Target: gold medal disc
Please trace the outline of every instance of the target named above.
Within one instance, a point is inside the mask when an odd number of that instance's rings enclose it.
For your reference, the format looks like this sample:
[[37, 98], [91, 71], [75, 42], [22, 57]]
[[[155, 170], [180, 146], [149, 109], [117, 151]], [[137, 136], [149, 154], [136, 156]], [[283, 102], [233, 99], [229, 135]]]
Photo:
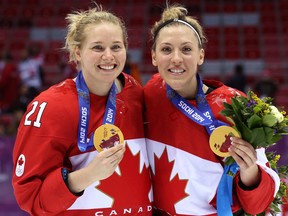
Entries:
[[95, 130], [93, 141], [94, 141], [94, 145], [98, 152], [100, 152], [106, 149], [108, 149], [117, 145], [124, 142], [124, 138], [123, 134], [120, 129], [116, 126], [111, 124], [105, 124], [103, 125], [102, 125]]
[[228, 149], [231, 145], [230, 137], [240, 137], [240, 134], [233, 128], [229, 126], [220, 126], [215, 129], [210, 136], [209, 143], [210, 143], [210, 147], [215, 154], [221, 157], [226, 157], [230, 156]]

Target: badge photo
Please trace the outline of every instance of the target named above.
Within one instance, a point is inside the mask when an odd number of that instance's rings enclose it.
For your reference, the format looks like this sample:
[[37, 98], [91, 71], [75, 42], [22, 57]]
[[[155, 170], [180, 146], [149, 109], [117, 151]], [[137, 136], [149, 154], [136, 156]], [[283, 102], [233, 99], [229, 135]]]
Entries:
[[93, 141], [94, 141], [94, 145], [97, 151], [100, 152], [106, 149], [108, 149], [117, 145], [124, 142], [124, 137], [122, 132], [117, 126], [110, 124], [106, 124], [102, 125], [95, 130]]
[[240, 137], [240, 134], [233, 128], [229, 126], [220, 126], [215, 129], [210, 136], [209, 143], [210, 143], [210, 147], [215, 154], [221, 157], [226, 157], [230, 156], [228, 150], [231, 145], [231, 142], [230, 137]]

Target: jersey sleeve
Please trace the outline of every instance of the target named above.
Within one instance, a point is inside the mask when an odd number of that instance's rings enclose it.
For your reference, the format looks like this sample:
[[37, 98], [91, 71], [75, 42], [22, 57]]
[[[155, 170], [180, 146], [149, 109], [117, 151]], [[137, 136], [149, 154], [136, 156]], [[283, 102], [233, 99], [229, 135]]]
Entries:
[[239, 176], [235, 177], [236, 183], [236, 187], [238, 198], [240, 202], [242, 207], [245, 212], [253, 215], [262, 212], [267, 209], [272, 202], [278, 190], [280, 185], [280, 181], [279, 177], [276, 172], [269, 167], [267, 157], [266, 157], [264, 148], [259, 148], [261, 149], [257, 149], [257, 163], [260, 169], [261, 173], [261, 179], [260, 183], [256, 189], [250, 190], [246, 190], [242, 189], [239, 185]]
[[14, 169], [12, 183], [16, 199], [20, 207], [32, 215], [54, 215], [60, 213], [68, 208], [74, 202], [77, 197], [71, 193], [63, 181], [61, 173], [61, 169], [65, 163], [64, 159], [71, 144], [75, 139], [72, 134], [67, 133], [74, 130], [71, 125], [71, 119], [73, 119], [69, 113], [70, 111], [64, 109], [60, 100], [45, 100], [40, 96], [33, 101], [28, 105], [27, 110], [20, 123], [13, 153]]

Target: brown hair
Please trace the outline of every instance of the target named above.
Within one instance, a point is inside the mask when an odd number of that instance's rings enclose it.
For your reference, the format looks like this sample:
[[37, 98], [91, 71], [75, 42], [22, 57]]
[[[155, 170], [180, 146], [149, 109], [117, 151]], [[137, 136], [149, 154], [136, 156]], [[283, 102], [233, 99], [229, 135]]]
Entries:
[[[172, 25], [180, 25], [183, 23], [175, 22], [169, 22], [169, 20], [177, 19], [182, 20], [186, 22], [192, 26], [196, 31], [198, 34], [201, 41], [201, 44], [199, 41], [199, 48], [203, 48], [204, 46], [207, 42], [207, 40], [201, 25], [199, 23], [196, 18], [187, 15], [188, 13], [187, 9], [179, 4], [175, 4], [170, 6], [167, 5], [167, 7], [163, 12], [160, 20], [156, 22], [153, 26], [151, 30], [152, 40], [153, 46], [152, 44], [152, 49], [155, 50], [157, 37], [160, 30], [164, 27]], [[164, 24], [167, 23], [167, 25]]]

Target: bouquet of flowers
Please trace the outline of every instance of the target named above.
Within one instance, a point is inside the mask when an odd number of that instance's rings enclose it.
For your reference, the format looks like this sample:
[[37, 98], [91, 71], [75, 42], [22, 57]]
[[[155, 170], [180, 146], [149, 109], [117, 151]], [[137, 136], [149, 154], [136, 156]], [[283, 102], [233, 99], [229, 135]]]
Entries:
[[[277, 143], [283, 136], [288, 134], [288, 117], [284, 110], [280, 110], [272, 104], [273, 98], [267, 97], [261, 99], [251, 90], [247, 92], [247, 97], [237, 95], [232, 98], [232, 104], [224, 103], [224, 109], [220, 112], [234, 125], [233, 127], [240, 133], [242, 138], [252, 144], [255, 149], [262, 147], [267, 148]], [[280, 211], [279, 206], [283, 201], [286, 196], [286, 192], [288, 185], [284, 180], [280, 183], [280, 188], [273, 202], [270, 206], [270, 213], [273, 215]], [[267, 153], [267, 157], [270, 163], [270, 166], [277, 171], [281, 179], [287, 178], [288, 174], [287, 172], [288, 166], [278, 167], [276, 162], [279, 160], [279, 156], [272, 153]], [[232, 164], [235, 160], [231, 157], [226, 157], [225, 162], [227, 165]]]

